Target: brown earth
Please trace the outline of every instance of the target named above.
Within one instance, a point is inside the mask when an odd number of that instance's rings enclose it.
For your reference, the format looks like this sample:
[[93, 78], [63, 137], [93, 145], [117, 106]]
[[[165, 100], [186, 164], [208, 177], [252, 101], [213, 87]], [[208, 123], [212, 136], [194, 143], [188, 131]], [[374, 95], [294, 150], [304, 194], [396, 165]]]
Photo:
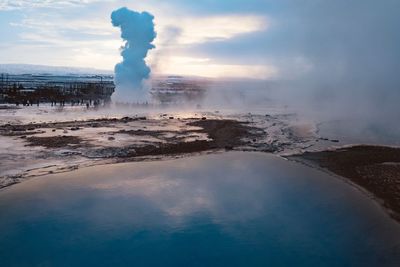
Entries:
[[347, 178], [356, 184], [366, 189], [383, 202], [383, 206], [387, 209], [392, 217], [400, 222], [400, 148], [396, 148], [380, 146], [369, 146], [363, 145], [361, 146], [355, 146], [331, 151], [315, 152], [307, 152], [300, 156], [296, 156], [291, 158], [309, 161], [316, 163], [321, 167], [326, 169], [336, 174]]
[[[242, 122], [234, 120], [203, 119], [190, 119], [185, 125], [199, 127], [199, 129], [190, 129], [177, 131], [165, 130], [149, 130], [145, 129], [127, 130], [122, 130], [114, 132], [136, 136], [147, 136], [160, 137], [169, 133], [176, 133], [188, 135], [193, 134], [195, 135], [200, 133], [205, 134], [209, 137], [209, 140], [202, 140], [184, 141], [182, 137], [177, 136], [170, 138], [163, 138], [169, 142], [165, 143], [154, 142], [156, 143], [140, 146], [130, 145], [123, 147], [111, 147], [98, 149], [98, 153], [92, 153], [87, 157], [106, 158], [127, 158], [132, 157], [192, 153], [218, 149], [227, 149], [229, 150], [244, 144], [243, 138], [255, 138], [263, 134], [262, 130], [249, 126], [246, 122]], [[58, 129], [68, 127], [72, 130], [77, 130], [87, 127], [105, 127], [115, 123], [121, 123], [138, 120], [147, 120], [143, 117], [135, 118], [125, 117], [121, 119], [107, 119], [80, 121], [45, 123], [18, 125], [3, 125], [0, 129], [0, 133], [7, 136], [32, 135], [36, 134], [35, 129], [50, 129], [54, 128]], [[22, 136], [26, 141], [28, 146], [42, 146], [46, 148], [83, 148], [90, 147], [89, 141], [77, 136], [59, 135], [55, 136], [44, 137], [32, 136]]]
[[33, 136], [31, 137], [27, 137], [26, 139], [28, 142], [27, 146], [42, 146], [48, 148], [58, 148], [76, 145], [82, 145], [83, 141], [85, 141], [81, 138], [76, 136], [68, 136], [62, 135], [62, 136], [40, 137]]

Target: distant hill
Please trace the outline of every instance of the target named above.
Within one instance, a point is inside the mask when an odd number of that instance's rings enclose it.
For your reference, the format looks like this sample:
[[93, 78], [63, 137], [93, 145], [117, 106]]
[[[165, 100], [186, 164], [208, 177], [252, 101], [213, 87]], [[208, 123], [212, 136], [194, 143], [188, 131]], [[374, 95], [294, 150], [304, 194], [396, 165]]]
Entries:
[[101, 70], [93, 68], [80, 68], [74, 67], [52, 66], [41, 65], [21, 64], [0, 64], [0, 73], [17, 74], [44, 74], [63, 75], [67, 75], [74, 74], [72, 75], [95, 74], [104, 74], [108, 75], [113, 74], [113, 71], [107, 70]]

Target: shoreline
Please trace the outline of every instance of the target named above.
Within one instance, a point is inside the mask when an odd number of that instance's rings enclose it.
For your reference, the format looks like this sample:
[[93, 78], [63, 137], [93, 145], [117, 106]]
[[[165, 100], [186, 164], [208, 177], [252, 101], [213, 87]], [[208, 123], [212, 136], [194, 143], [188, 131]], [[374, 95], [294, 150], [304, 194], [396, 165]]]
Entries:
[[130, 162], [168, 160], [202, 154], [219, 153], [230, 150], [269, 153], [327, 172], [360, 189], [384, 208], [391, 217], [400, 223], [400, 148], [381, 145], [341, 145], [332, 147], [332, 140], [320, 137], [302, 125], [291, 124], [285, 115], [251, 115], [222, 116], [218, 113], [198, 114], [184, 117], [174, 114], [161, 113], [150, 116], [139, 116], [100, 118], [29, 123], [7, 123], [0, 126], [0, 160], [1, 164], [0, 179], [0, 190], [34, 177], [71, 171], [91, 166]]
[[[122, 162], [153, 160], [165, 157], [169, 158], [180, 157], [197, 153], [208, 153], [216, 151], [231, 150], [244, 146], [250, 146], [264, 135], [263, 130], [258, 128], [246, 121], [227, 118], [221, 119], [201, 117], [197, 118], [178, 118], [171, 116], [164, 115], [159, 118], [131, 117], [40, 123], [18, 124], [5, 124], [0, 126], [0, 136], [9, 147], [3, 148], [2, 159], [2, 173], [0, 177], [0, 189], [21, 182], [25, 179], [43, 175], [73, 170], [83, 167]], [[16, 173], [7, 175], [7, 170]]]
[[384, 146], [358, 145], [354, 146], [348, 146], [332, 150], [328, 150], [316, 152], [306, 152], [302, 154], [287, 156], [287, 159], [304, 164], [312, 168], [316, 168], [326, 172], [343, 180], [350, 185], [355, 187], [379, 204], [387, 213], [391, 218], [400, 223], [400, 148]]

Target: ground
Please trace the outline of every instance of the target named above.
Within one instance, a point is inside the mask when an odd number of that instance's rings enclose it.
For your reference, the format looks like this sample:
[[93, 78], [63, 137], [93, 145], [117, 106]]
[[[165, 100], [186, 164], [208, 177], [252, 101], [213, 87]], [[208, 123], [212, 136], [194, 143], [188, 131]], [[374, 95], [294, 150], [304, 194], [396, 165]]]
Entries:
[[207, 153], [228, 150], [259, 151], [278, 154], [292, 160], [320, 167], [340, 176], [348, 178], [355, 184], [365, 189], [378, 199], [395, 219], [400, 220], [400, 149], [380, 146], [345, 146], [341, 140], [320, 136], [319, 129], [313, 123], [299, 120], [296, 114], [285, 112], [225, 113], [218, 111], [161, 112], [156, 110], [146, 110], [127, 117], [126, 113], [135, 113], [129, 110], [123, 112], [107, 111], [57, 110], [47, 108], [19, 110], [4, 108], [1, 115], [3, 124], [0, 125], [0, 189], [36, 176], [74, 170], [82, 167], [120, 162], [152, 160], [186, 156], [195, 153]]
[[[51, 173], [67, 171], [86, 166], [127, 161], [134, 161], [184, 156], [190, 153], [196, 153], [223, 150], [236, 150], [259, 151], [278, 153], [292, 153], [303, 149], [315, 143], [316, 138], [313, 134], [309, 125], [304, 124], [300, 126], [295, 123], [294, 114], [223, 114], [219, 111], [209, 112], [196, 111], [184, 112], [159, 112], [151, 110], [130, 116], [116, 114], [117, 112], [100, 113], [105, 110], [87, 114], [82, 111], [70, 110], [60, 114], [49, 108], [45, 109], [18, 110], [4, 117], [3, 123], [0, 127], [0, 187], [5, 187], [31, 177]], [[73, 120], [75, 114], [81, 120]], [[20, 117], [17, 112], [23, 112]]]
[[357, 185], [367, 190], [375, 196], [388, 211], [393, 218], [400, 221], [400, 148], [377, 146], [371, 146], [362, 145], [338, 149], [330, 151], [312, 152], [307, 152], [299, 156], [291, 157], [295, 159], [308, 163], [315, 163], [319, 166], [341, 176], [349, 179]]

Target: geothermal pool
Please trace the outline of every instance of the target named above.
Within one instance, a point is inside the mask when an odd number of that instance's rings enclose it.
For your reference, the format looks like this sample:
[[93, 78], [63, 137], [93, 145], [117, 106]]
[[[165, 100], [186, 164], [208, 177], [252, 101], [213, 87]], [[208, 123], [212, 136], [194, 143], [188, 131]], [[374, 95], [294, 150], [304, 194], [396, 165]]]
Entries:
[[90, 167], [71, 172], [38, 177], [0, 191], [0, 252], [1, 266], [397, 266], [400, 261], [400, 226], [386, 215], [380, 207], [363, 193], [343, 181], [316, 170], [265, 153], [247, 152], [230, 152], [210, 155], [204, 155], [172, 160], [130, 163]]

